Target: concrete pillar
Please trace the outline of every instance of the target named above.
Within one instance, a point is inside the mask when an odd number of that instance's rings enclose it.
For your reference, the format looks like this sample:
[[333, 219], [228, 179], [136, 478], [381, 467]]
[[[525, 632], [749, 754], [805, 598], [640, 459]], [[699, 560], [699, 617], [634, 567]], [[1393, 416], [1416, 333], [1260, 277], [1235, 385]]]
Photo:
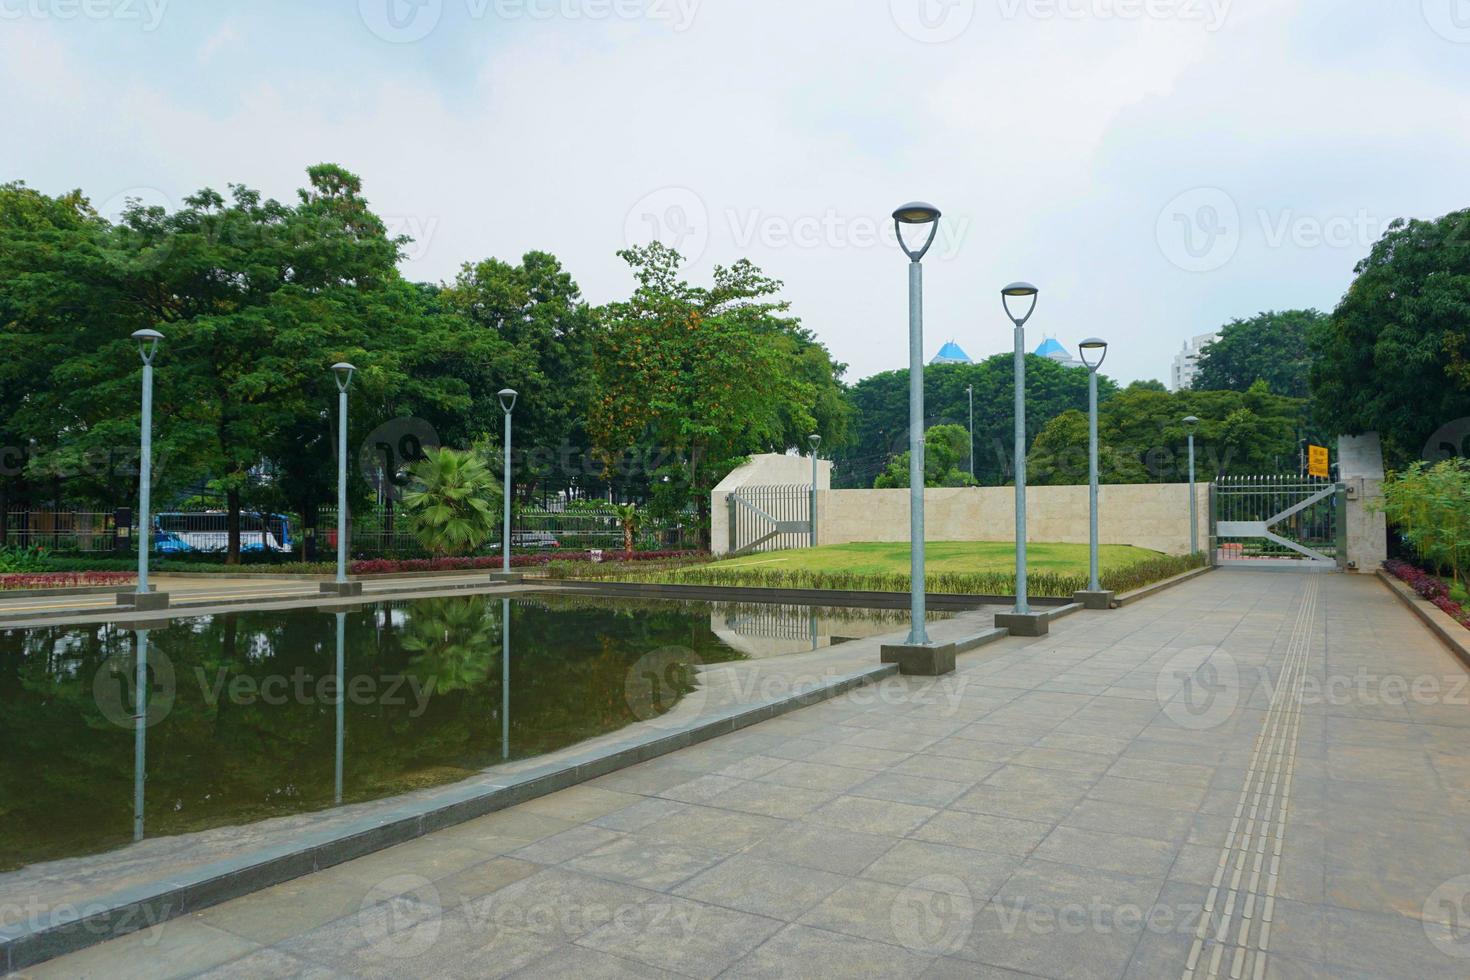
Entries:
[[1372, 574], [1387, 557], [1386, 516], [1380, 509], [1384, 476], [1381, 443], [1377, 432], [1355, 436], [1342, 436], [1339, 440], [1339, 480], [1346, 488], [1343, 537], [1346, 554], [1339, 557], [1339, 565], [1348, 571]]

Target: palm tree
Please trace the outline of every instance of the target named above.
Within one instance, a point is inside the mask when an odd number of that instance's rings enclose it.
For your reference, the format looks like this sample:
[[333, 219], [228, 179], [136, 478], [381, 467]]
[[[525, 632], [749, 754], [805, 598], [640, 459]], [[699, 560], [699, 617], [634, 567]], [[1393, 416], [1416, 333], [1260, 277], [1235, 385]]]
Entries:
[[415, 535], [427, 550], [438, 556], [462, 555], [477, 550], [498, 530], [500, 490], [495, 477], [477, 455], [448, 448], [425, 450], [425, 457], [407, 469], [413, 488], [404, 494], [403, 503]]
[[624, 537], [624, 551], [629, 554], [633, 553], [635, 536], [642, 522], [642, 517], [635, 504], [630, 503], [626, 504], [614, 505], [614, 512], [622, 528]]

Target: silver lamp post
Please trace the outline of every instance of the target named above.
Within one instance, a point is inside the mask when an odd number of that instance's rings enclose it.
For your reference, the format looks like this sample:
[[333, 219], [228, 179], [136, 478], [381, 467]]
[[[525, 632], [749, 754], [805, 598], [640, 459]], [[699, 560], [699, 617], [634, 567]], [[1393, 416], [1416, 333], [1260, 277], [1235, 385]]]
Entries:
[[1100, 338], [1092, 337], [1082, 341], [1079, 346], [1079, 356], [1089, 371], [1089, 524], [1090, 531], [1089, 572], [1089, 592], [1095, 594], [1101, 593], [1099, 566], [1099, 444], [1098, 429], [1098, 372], [1107, 355], [1108, 342]]
[[138, 581], [135, 593], [118, 596], [118, 603], [131, 605], [136, 609], [159, 609], [168, 606], [168, 596], [163, 593], [151, 593], [148, 576], [151, 541], [152, 423], [153, 407], [153, 365], [163, 334], [153, 329], [141, 329], [130, 335], [136, 343], [143, 363], [141, 405], [141, 438], [139, 468]]
[[[924, 412], [922, 310], [922, 259], [934, 242], [941, 213], [934, 205], [923, 202], [909, 202], [893, 212], [899, 246], [909, 258], [910, 427], [911, 583], [911, 628], [907, 643], [912, 646], [929, 645], [925, 623], [926, 585], [924, 576], [925, 564], [924, 491]], [[913, 248], [903, 238], [903, 225], [928, 227], [928, 235], [921, 247]]]
[[339, 393], [338, 406], [339, 417], [338, 438], [338, 498], [337, 527], [337, 560], [336, 591], [343, 593], [347, 592], [348, 516], [347, 493], [348, 390], [356, 369], [351, 363], [337, 362], [332, 368]]
[[509, 574], [511, 567], [511, 485], [512, 413], [518, 398], [518, 391], [507, 388], [498, 392], [498, 398], [504, 413], [504, 461], [502, 569], [505, 574]]
[[817, 547], [817, 502], [818, 480], [818, 451], [822, 438], [819, 434], [811, 434], [808, 441], [811, 447], [812, 473], [812, 481], [810, 503], [811, 547]]
[[1195, 464], [1194, 435], [1201, 420], [1191, 414], [1182, 420], [1185, 427], [1188, 439], [1189, 469], [1189, 503], [1191, 546], [1191, 555], [1198, 553], [1198, 529], [1197, 504], [1195, 486]]
[[[1037, 302], [1038, 288], [1028, 282], [1014, 282], [1001, 289], [1003, 308], [1014, 324], [1014, 439], [1016, 562], [1017, 593], [1014, 614], [1020, 616], [1030, 616], [1027, 585], [1026, 530], [1026, 466], [1025, 387], [1025, 341], [1024, 326], [1034, 312]], [[1011, 300], [1031, 300], [1023, 315], [1013, 311], [1011, 304]]]
[[974, 444], [973, 384], [967, 386], [969, 421], [968, 425], [969, 431], [969, 473], [973, 482], [975, 475]]
[[139, 532], [138, 595], [149, 594], [148, 572], [151, 538], [151, 467], [152, 443], [153, 365], [163, 334], [150, 328], [133, 332], [132, 339], [137, 342], [143, 364], [141, 406], [141, 417]]

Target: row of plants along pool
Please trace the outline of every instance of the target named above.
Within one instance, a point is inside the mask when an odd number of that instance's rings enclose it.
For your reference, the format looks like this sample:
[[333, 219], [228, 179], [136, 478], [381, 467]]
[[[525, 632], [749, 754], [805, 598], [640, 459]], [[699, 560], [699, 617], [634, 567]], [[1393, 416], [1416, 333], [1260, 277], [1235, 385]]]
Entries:
[[[656, 584], [891, 592], [909, 592], [911, 579], [908, 574], [862, 573], [804, 570], [785, 570], [762, 567], [732, 567], [716, 562], [645, 571], [634, 568], [576, 564], [549, 566], [552, 576]], [[1103, 589], [1123, 593], [1208, 565], [1208, 556], [1202, 552], [1187, 556], [1164, 556], [1104, 570], [1099, 577]], [[944, 572], [925, 575], [926, 590], [935, 593], [1008, 596], [1016, 593], [1015, 573], [966, 573]], [[1062, 573], [1036, 571], [1028, 574], [1028, 590], [1031, 595], [1047, 597], [1068, 597], [1088, 587], [1087, 573]]]
[[1383, 562], [1384, 569], [1406, 583], [1420, 596], [1453, 618], [1463, 626], [1470, 630], [1470, 612], [1453, 594], [1449, 585], [1439, 578], [1402, 560], [1392, 559]]
[[0, 574], [0, 591], [55, 589], [100, 586], [121, 586], [136, 582], [136, 574], [131, 572], [99, 571], [79, 572], [40, 572]]

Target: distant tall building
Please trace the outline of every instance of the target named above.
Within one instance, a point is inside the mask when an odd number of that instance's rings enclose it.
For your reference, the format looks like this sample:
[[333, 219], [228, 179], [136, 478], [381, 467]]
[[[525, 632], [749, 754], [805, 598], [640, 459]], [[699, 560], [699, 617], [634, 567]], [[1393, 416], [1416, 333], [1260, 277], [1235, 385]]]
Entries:
[[938, 353], [931, 361], [931, 365], [956, 364], [973, 364], [972, 360], [963, 349], [959, 347], [955, 341], [951, 340], [944, 344]]
[[1082, 367], [1086, 366], [1081, 360], [1074, 358], [1070, 352], [1054, 338], [1046, 337], [1034, 352], [1035, 355], [1048, 358], [1065, 367]]
[[1176, 392], [1190, 388], [1198, 372], [1198, 360], [1204, 348], [1220, 338], [1220, 332], [1213, 332], [1195, 336], [1183, 343], [1181, 351], [1174, 358], [1171, 374], [1171, 389]]

